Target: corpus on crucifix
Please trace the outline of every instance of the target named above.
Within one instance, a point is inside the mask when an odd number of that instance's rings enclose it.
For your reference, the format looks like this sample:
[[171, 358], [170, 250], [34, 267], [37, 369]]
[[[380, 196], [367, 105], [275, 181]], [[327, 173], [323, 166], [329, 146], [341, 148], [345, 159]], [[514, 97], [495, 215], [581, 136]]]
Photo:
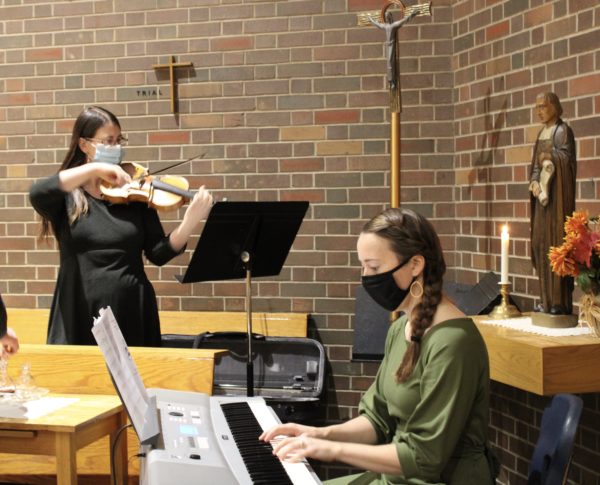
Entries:
[[385, 48], [387, 61], [387, 79], [389, 90], [396, 89], [398, 80], [397, 77], [397, 56], [396, 52], [397, 40], [397, 30], [405, 23], [409, 21], [419, 13], [417, 11], [413, 11], [410, 15], [402, 17], [400, 20], [394, 21], [392, 13], [386, 10], [385, 15], [385, 22], [378, 22], [370, 16], [368, 16], [371, 23], [380, 29], [385, 30], [386, 40]]

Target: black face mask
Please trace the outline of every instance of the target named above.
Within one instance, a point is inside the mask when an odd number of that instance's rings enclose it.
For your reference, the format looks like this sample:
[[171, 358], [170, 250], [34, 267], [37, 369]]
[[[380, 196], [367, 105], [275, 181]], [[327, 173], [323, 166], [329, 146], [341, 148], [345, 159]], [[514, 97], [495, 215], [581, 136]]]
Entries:
[[[411, 258], [408, 259], [389, 271], [374, 275], [362, 277], [362, 284], [365, 290], [375, 302], [390, 312], [396, 310], [399, 305], [404, 301], [410, 290], [410, 284], [407, 289], [403, 289], [398, 286], [393, 278], [393, 274], [409, 262]], [[415, 277], [413, 281], [417, 278]]]

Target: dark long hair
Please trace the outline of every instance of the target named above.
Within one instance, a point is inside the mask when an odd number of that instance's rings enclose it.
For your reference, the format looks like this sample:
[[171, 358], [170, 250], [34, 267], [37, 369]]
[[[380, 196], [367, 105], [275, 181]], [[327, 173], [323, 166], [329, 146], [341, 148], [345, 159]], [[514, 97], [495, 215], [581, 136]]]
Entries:
[[[120, 124], [116, 116], [109, 111], [103, 108], [95, 106], [91, 106], [83, 110], [76, 120], [73, 129], [69, 148], [61, 165], [59, 171], [83, 165], [87, 162], [86, 155], [81, 149], [79, 145], [80, 138], [93, 138], [98, 130], [105, 125], [113, 124], [121, 128]], [[78, 188], [71, 192], [67, 209], [70, 224], [76, 221], [81, 215], [86, 213], [88, 209], [87, 199], [85, 197], [81, 188]], [[50, 221], [42, 216], [40, 235], [40, 239], [46, 239], [52, 232]]]
[[386, 210], [369, 221], [363, 228], [363, 233], [372, 233], [389, 241], [391, 247], [400, 261], [404, 261], [416, 255], [421, 255], [425, 261], [423, 272], [423, 293], [421, 302], [413, 309], [413, 313], [409, 317], [411, 321], [413, 339], [411, 342], [396, 373], [397, 382], [403, 382], [411, 375], [418, 360], [421, 348], [420, 341], [425, 332], [431, 325], [438, 306], [442, 298], [443, 276], [446, 270], [446, 266], [438, 235], [430, 222], [423, 216], [411, 210], [393, 208]]

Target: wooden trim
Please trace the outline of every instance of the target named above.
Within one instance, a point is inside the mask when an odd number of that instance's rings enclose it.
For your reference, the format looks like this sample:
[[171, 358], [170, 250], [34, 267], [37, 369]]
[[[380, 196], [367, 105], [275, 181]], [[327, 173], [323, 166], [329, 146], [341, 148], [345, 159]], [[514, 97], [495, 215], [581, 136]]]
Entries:
[[[56, 393], [91, 394], [116, 394], [103, 357], [98, 347], [90, 346], [78, 346], [22, 344], [19, 352], [10, 359], [9, 373], [13, 380], [17, 378], [22, 364], [29, 363], [33, 377], [38, 386], [47, 388]], [[157, 387], [198, 392], [211, 393], [213, 384], [214, 358], [225, 354], [226, 350], [197, 349], [149, 348], [131, 347], [129, 349], [146, 387]]]
[[[176, 334], [196, 334], [204, 332], [234, 331], [247, 332], [247, 316], [245, 312], [205, 312], [183, 311], [160, 311], [161, 329], [163, 334], [171, 333]], [[308, 315], [299, 313], [252, 313], [253, 332], [268, 336], [295, 337], [306, 337]]]
[[[247, 317], [245, 312], [171, 311], [159, 311], [162, 334], [186, 334], [193, 335], [205, 332], [234, 331], [247, 332]], [[307, 337], [307, 328], [308, 314], [298, 313], [253, 313], [253, 332], [268, 336]], [[13, 328], [17, 334], [21, 343], [40, 344], [46, 343], [47, 327], [49, 316], [49, 309], [37, 309], [7, 308], [9, 326]]]

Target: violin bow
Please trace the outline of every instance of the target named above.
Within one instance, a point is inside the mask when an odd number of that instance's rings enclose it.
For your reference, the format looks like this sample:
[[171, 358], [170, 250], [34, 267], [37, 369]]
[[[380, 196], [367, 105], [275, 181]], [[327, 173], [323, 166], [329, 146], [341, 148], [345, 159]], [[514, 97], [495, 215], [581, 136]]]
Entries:
[[166, 171], [192, 161], [197, 159], [204, 158], [208, 152], [204, 152], [204, 153], [199, 154], [192, 157], [186, 160], [178, 162], [163, 168], [155, 171], [151, 173], [148, 173], [148, 175], [155, 175], [162, 172]]
[[[143, 169], [143, 173], [137, 173], [134, 176], [132, 182], [135, 181], [139, 183], [140, 187], [144, 184], [147, 178], [154, 175], [179, 166], [189, 162], [206, 156], [207, 152], [203, 152], [188, 159], [183, 161], [177, 162], [161, 169], [157, 170], [152, 173], [142, 167], [134, 162], [133, 163], [134, 166], [138, 165], [140, 169]], [[137, 172], [137, 166], [135, 171]]]

